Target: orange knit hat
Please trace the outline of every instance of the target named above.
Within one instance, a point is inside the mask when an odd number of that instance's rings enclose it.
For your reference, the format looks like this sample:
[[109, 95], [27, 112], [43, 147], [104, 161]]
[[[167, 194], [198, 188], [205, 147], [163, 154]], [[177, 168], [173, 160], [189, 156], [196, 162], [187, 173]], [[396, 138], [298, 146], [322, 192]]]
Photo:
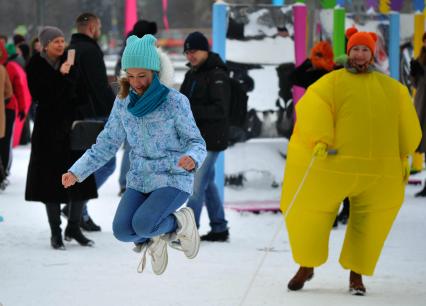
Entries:
[[347, 49], [347, 54], [349, 54], [350, 49], [356, 45], [363, 45], [368, 47], [374, 56], [374, 54], [376, 46], [377, 37], [376, 33], [372, 32], [358, 32], [358, 30], [354, 27], [353, 27], [346, 30], [346, 37], [348, 38]]
[[334, 57], [332, 48], [330, 44], [328, 42], [324, 41], [319, 41], [321, 42], [316, 43], [312, 49], [311, 50], [311, 61], [312, 63], [315, 68], [324, 69], [328, 71], [330, 71], [333, 69], [334, 65], [333, 57]]

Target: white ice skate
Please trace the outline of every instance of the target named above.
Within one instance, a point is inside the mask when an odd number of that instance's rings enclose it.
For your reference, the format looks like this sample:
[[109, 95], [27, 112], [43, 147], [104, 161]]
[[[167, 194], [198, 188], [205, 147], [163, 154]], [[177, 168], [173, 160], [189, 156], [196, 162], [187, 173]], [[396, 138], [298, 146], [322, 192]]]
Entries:
[[176, 233], [176, 240], [169, 241], [169, 243], [173, 248], [182, 250], [186, 256], [186, 257], [190, 259], [195, 258], [198, 253], [200, 245], [200, 239], [194, 216], [192, 209], [188, 207], [185, 207], [174, 213], [177, 220], [178, 226]]
[[143, 272], [146, 265], [146, 253], [148, 252], [151, 257], [151, 263], [153, 272], [157, 275], [161, 275], [165, 270], [167, 266], [168, 262], [167, 243], [162, 239], [158, 236], [151, 239], [148, 243], [144, 243], [135, 247], [134, 250], [140, 246], [140, 252], [144, 251], [137, 270], [140, 274]]

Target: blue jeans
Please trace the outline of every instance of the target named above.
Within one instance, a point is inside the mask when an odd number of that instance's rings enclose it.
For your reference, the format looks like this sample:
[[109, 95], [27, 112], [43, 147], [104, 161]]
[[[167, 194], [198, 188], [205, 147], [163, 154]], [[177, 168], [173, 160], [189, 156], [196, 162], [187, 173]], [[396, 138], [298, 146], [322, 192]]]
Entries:
[[119, 179], [120, 190], [126, 188], [126, 176], [130, 168], [130, 162], [129, 158], [130, 146], [126, 138], [126, 140], [124, 143], [124, 150], [121, 165]]
[[213, 232], [222, 232], [227, 230], [227, 223], [225, 216], [223, 203], [220, 197], [218, 189], [215, 183], [215, 163], [220, 152], [208, 151], [207, 156], [202, 165], [197, 171], [195, 175], [194, 189], [193, 195], [189, 198], [187, 205], [189, 207], [193, 210], [197, 226], [199, 227], [200, 216], [203, 205], [205, 203], [210, 221], [210, 226]]
[[[115, 156], [110, 160], [103, 166], [97, 170], [94, 174], [95, 178], [96, 186], [98, 190], [106, 181], [111, 174], [115, 171], [116, 165], [116, 158]], [[89, 220], [89, 216], [87, 206], [87, 202], [86, 202], [83, 207], [82, 214], [82, 218], [85, 222]]]
[[120, 201], [113, 221], [113, 234], [119, 241], [142, 243], [152, 237], [167, 233], [175, 232], [177, 228], [176, 218], [172, 215], [189, 197], [188, 193], [172, 187], [164, 187], [147, 194], [139, 192], [131, 188], [127, 188]]

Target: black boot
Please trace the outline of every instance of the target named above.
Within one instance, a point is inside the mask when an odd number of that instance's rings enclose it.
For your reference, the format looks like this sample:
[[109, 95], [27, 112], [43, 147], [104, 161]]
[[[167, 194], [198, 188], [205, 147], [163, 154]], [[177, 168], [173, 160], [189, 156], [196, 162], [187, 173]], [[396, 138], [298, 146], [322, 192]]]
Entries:
[[200, 237], [201, 241], [221, 242], [225, 242], [228, 241], [229, 237], [229, 231], [227, 230], [220, 232], [213, 232], [211, 231], [205, 235], [204, 235]]
[[52, 236], [50, 242], [51, 240], [51, 245], [53, 249], [61, 250], [65, 250], [66, 249], [62, 239], [62, 235], [54, 235], [56, 236]]
[[343, 206], [342, 210], [338, 216], [338, 221], [343, 224], [346, 225], [349, 217], [349, 211], [350, 203], [348, 198], [345, 198], [343, 202]]
[[60, 204], [58, 203], [47, 203], [49, 204], [45, 204], [50, 228], [51, 230], [51, 237], [50, 242], [53, 249], [61, 250], [65, 250], [65, 248], [64, 244], [62, 240], [62, 235], [60, 226], [61, 222], [60, 215]]
[[80, 225], [80, 226], [83, 230], [91, 232], [100, 231], [101, 231], [101, 227], [93, 222], [93, 221], [89, 216], [89, 218], [86, 222], [83, 217], [81, 220]]
[[415, 197], [426, 197], [426, 181], [425, 181], [423, 189], [415, 194]]
[[69, 217], [68, 221], [68, 225], [65, 231], [65, 240], [70, 241], [74, 238], [81, 246], [93, 246], [95, 242], [87, 238], [82, 234], [80, 227], [80, 223], [83, 205], [86, 203], [81, 201], [77, 201], [70, 203]]
[[70, 240], [74, 239], [82, 246], [93, 246], [95, 242], [91, 240], [84, 236], [79, 226], [78, 225], [76, 226], [68, 225], [66, 229], [65, 230], [65, 238], [63, 238], [67, 241], [72, 241]]

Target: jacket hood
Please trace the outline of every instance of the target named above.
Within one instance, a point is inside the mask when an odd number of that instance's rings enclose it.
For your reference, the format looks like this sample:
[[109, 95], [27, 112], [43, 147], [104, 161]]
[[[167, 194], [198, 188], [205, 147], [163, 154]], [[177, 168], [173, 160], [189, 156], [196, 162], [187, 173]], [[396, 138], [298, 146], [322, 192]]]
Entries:
[[157, 48], [157, 50], [160, 60], [160, 70], [159, 74], [160, 82], [169, 87], [173, 87], [174, 83], [174, 68], [172, 63], [169, 57], [161, 48]]
[[90, 42], [94, 44], [98, 45], [96, 41], [96, 40], [93, 39], [85, 34], [79, 33], [74, 33], [73, 35], [72, 33], [70, 44], [73, 44], [79, 42]]
[[[226, 65], [223, 60], [222, 60], [218, 54], [210, 51], [208, 55], [208, 57], [206, 61], [199, 67], [198, 71], [206, 71], [210, 70], [214, 68], [219, 68], [225, 71], [229, 70], [228, 69]], [[186, 66], [191, 67], [190, 63], [189, 62]]]

